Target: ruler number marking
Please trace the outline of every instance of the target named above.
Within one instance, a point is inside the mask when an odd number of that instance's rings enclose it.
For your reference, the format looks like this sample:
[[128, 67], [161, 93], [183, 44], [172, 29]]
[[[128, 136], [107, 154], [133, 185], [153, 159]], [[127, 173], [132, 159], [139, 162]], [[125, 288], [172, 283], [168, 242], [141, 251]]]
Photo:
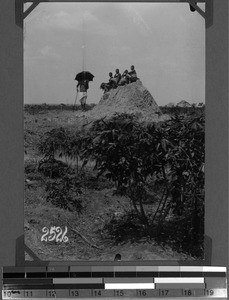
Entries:
[[116, 297], [120, 297], [124, 296], [124, 291], [122, 290], [114, 290], [114, 294]]
[[211, 290], [205, 290], [205, 295], [209, 296], [213, 296], [214, 294], [214, 290], [210, 289]]
[[48, 297], [56, 297], [56, 291], [54, 290], [49, 290], [48, 293]]
[[77, 290], [72, 290], [71, 292], [71, 296], [74, 297], [78, 297], [79, 295], [79, 291]]
[[183, 296], [193, 296], [193, 294], [192, 290], [183, 290]]
[[4, 297], [6, 297], [10, 298], [12, 296], [12, 292], [10, 291], [4, 291]]
[[31, 291], [26, 291], [25, 289], [24, 294], [24, 296], [27, 297], [33, 297], [33, 292]]
[[147, 296], [147, 294], [146, 290], [138, 290], [138, 296], [142, 297], [143, 295], [143, 297]]
[[159, 292], [160, 296], [167, 296], [169, 292], [169, 290], [161, 290], [160, 288]]
[[101, 290], [94, 290], [94, 292], [93, 290], [94, 296], [98, 297], [96, 296], [102, 296], [102, 294]]

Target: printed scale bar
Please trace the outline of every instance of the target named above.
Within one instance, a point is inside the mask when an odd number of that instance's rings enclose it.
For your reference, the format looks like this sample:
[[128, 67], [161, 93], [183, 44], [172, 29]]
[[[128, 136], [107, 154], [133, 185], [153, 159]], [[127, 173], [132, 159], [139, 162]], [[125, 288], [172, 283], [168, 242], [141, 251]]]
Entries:
[[135, 273], [131, 272], [119, 272], [115, 273], [109, 272], [98, 272], [94, 273], [80, 272], [73, 272], [71, 273], [32, 273], [4, 273], [2, 277], [4, 281], [4, 279], [28, 279], [26, 280], [35, 279], [40, 279], [40, 280], [52, 278], [124, 278], [128, 277], [133, 278], [153, 278], [151, 277], [158, 278], [164, 278], [162, 277], [168, 278], [172, 277], [177, 278], [190, 278], [194, 277], [201, 278], [199, 277], [211, 278], [209, 277], [218, 278], [216, 277], [226, 278], [226, 273], [222, 272], [179, 272], [181, 273], [173, 272], [160, 272], [162, 273], [154, 272], [139, 272]]
[[191, 271], [196, 272], [194, 271], [199, 272], [221, 272], [226, 273], [227, 268], [226, 267], [212, 266], [201, 266], [203, 267], [197, 266], [180, 266], [179, 268], [181, 272], [185, 272], [183, 271], [189, 272], [193, 272]]
[[17, 267], [7, 266], [2, 268], [3, 273], [13, 273], [11, 272], [17, 273], [40, 272], [73, 272], [77, 271], [88, 272], [101, 272], [105, 271], [118, 272], [137, 271], [135, 272], [144, 271], [154, 271], [161, 272], [168, 271], [185, 272], [183, 271], [192, 272], [226, 272], [226, 267], [212, 266], [105, 266], [107, 265], [101, 266], [92, 266], [76, 265], [71, 266], [58, 266], [36, 267]]
[[59, 266], [37, 267], [3, 267], [3, 278], [37, 278], [74, 277], [226, 277], [226, 267], [204, 266], [205, 267], [193, 266], [82, 266]]
[[19, 299], [30, 298], [35, 299], [54, 298], [91, 297], [140, 297], [190, 297], [209, 298], [226, 298], [227, 294], [226, 275], [226, 267], [212, 266], [100, 266], [73, 265], [71, 266], [62, 265], [58, 266], [54, 265], [50, 265], [43, 267], [3, 267], [3, 284], [2, 299]]
[[44, 289], [57, 288], [55, 289], [68, 288], [102, 288], [113, 289], [113, 284], [117, 290], [118, 285], [124, 286], [123, 285], [127, 284], [126, 289], [138, 289], [145, 288], [140, 286], [141, 285], [147, 288], [155, 288], [155, 282], [159, 288], [164, 287], [169, 284], [174, 284], [171, 286], [182, 288], [182, 284], [186, 287], [205, 288], [205, 278], [173, 278], [143, 278], [140, 280], [137, 278], [121, 278], [123, 279], [115, 278], [64, 278], [42, 279], [3, 279], [3, 286], [7, 289], [15, 287], [15, 289], [26, 289], [24, 288], [32, 289], [37, 288]]
[[3, 290], [15, 290], [13, 291], [22, 290], [48, 290], [73, 289], [89, 289], [87, 290], [94, 289], [105, 289], [105, 286], [106, 285], [97, 283], [98, 284], [88, 283], [89, 284], [83, 283], [80, 283], [76, 284], [55, 284], [45, 285], [41, 284], [25, 285], [16, 285], [18, 284], [10, 285], [5, 285], [3, 286]]
[[155, 288], [158, 289], [168, 289], [166, 290], [175, 289], [182, 289], [189, 290], [202, 289], [202, 290], [206, 289], [206, 284], [204, 283], [157, 283], [156, 285], [155, 283]]
[[91, 284], [89, 283], [97, 284], [95, 283], [101, 284], [103, 283], [103, 279], [101, 278], [53, 278], [53, 284], [84, 284]]
[[154, 282], [157, 283], [204, 283], [205, 281], [205, 279], [203, 278], [193, 277], [195, 278], [179, 278], [173, 277], [171, 278], [154, 278]]
[[[148, 0], [148, 2], [160, 2], [164, 3], [162, 2], [175, 3], [180, 2], [180, 3], [184, 2], [182, 3], [189, 3], [189, 1], [187, 0]], [[82, 0], [39, 0], [39, 2], [79, 2]], [[37, 2], [37, 0], [24, 0], [24, 3], [30, 3]], [[204, 3], [207, 1], [205, 0], [198, 0], [196, 2], [200, 3]], [[97, 2], [97, 0], [92, 0], [89, 2]], [[103, 0], [102, 2], [111, 2], [111, 0], [110, 1], [106, 0], [107, 1]], [[118, 1], [122, 1], [124, 0], [120, 0]], [[137, 0], [135, 0], [136, 2], [137, 2]], [[143, 1], [147, 2], [145, 0]], [[140, 1], [138, 0], [138, 1], [138, 2]]]
[[177, 298], [191, 298], [193, 297], [198, 299], [203, 298], [207, 299], [211, 298], [215, 298], [226, 299], [227, 295], [227, 290], [225, 289], [204, 290], [198, 289], [146, 289], [130, 290], [126, 289], [112, 290], [100, 290], [96, 289], [88, 290], [76, 290], [73, 289], [69, 290], [29, 290], [7, 291], [2, 291], [2, 299], [43, 299], [58, 298], [59, 300], [64, 299], [72, 299], [81, 298], [88, 297], [86, 298], [101, 297], [111, 298], [114, 297], [122, 297], [155, 298], [161, 298], [161, 299], [174, 297]]
[[153, 283], [105, 283], [105, 289], [110, 290], [121, 290], [125, 289], [130, 290], [143, 289], [155, 289], [155, 284]]
[[26, 279], [16, 278], [18, 279], [12, 278], [3, 278], [3, 285], [11, 285], [11, 286], [15, 284], [16, 286], [23, 285], [35, 285], [39, 284], [46, 285], [50, 285], [55, 284], [53, 285], [74, 284], [99, 284], [108, 283], [106, 284], [112, 283], [116, 284], [120, 283], [128, 283], [132, 284], [143, 283], [205, 283], [205, 278], [201, 277], [202, 278], [195, 277], [191, 278], [187, 277], [188, 278], [174, 277], [167, 277], [145, 278], [140, 278], [47, 278], [43, 279], [39, 278], [36, 279], [32, 278]]

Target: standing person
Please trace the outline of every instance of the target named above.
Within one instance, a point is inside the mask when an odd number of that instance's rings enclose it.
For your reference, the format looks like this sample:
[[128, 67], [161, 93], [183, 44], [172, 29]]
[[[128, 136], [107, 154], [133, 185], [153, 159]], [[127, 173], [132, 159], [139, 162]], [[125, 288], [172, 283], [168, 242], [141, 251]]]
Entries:
[[116, 81], [117, 86], [118, 85], [121, 78], [121, 72], [120, 74], [119, 69], [116, 69], [115, 73], [114, 78]]
[[128, 72], [128, 77], [130, 81], [130, 82], [134, 82], [138, 79], [137, 76], [137, 75], [134, 65], [131, 66], [131, 71]]
[[87, 80], [81, 80], [83, 81], [79, 81], [77, 85], [77, 97], [79, 94], [79, 100], [81, 104], [81, 108], [82, 110], [86, 110], [87, 91], [89, 87], [89, 81]]

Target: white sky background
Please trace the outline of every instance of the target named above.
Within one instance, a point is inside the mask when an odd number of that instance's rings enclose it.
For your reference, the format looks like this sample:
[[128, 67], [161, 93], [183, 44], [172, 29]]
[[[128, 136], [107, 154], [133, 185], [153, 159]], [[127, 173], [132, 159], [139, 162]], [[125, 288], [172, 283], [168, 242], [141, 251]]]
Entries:
[[24, 28], [24, 102], [29, 104], [42, 103], [52, 104], [57, 103], [74, 104], [77, 83], [74, 79], [76, 74], [83, 69], [83, 55], [85, 59], [85, 69], [91, 72], [95, 77], [88, 91], [88, 103], [98, 103], [103, 93], [99, 87], [102, 82], [107, 82], [109, 71], [114, 72], [117, 67], [122, 72], [133, 64], [142, 83], [150, 92], [159, 105], [185, 100], [191, 103], [205, 101], [205, 21], [197, 12], [191, 13], [188, 3], [85, 3], [40, 3], [30, 15], [25, 19]]

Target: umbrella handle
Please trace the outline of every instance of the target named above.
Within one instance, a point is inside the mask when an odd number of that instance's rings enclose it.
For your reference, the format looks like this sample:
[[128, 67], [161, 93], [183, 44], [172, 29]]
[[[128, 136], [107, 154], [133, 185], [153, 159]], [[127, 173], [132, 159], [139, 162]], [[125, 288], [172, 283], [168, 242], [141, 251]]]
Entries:
[[78, 96], [78, 89], [77, 91], [74, 103], [73, 108], [73, 112], [74, 110]]

